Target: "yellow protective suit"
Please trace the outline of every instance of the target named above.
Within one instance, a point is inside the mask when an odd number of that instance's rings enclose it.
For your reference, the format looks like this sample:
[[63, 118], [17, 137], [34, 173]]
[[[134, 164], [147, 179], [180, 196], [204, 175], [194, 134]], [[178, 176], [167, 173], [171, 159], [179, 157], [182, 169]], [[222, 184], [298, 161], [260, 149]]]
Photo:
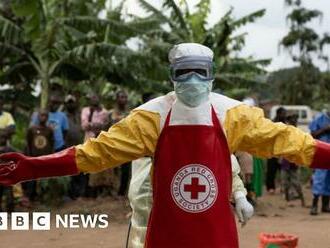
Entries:
[[132, 162], [132, 175], [129, 190], [128, 196], [132, 210], [131, 225], [130, 231], [129, 248], [143, 248], [147, 229], [148, 220], [152, 204], [152, 195], [151, 174], [152, 158], [142, 158]]
[[118, 123], [112, 126], [107, 132], [103, 132], [96, 138], [90, 139], [83, 144], [76, 147], [76, 160], [78, 168], [81, 172], [97, 172], [120, 165], [139, 158], [148, 156], [152, 157], [155, 151], [158, 139], [168, 112], [172, 107], [171, 125], [199, 125], [211, 125], [211, 114], [210, 103], [212, 104], [222, 125], [227, 138], [227, 142], [231, 153], [238, 151], [244, 151], [261, 158], [282, 157], [296, 164], [306, 165], [307, 166], [311, 164], [315, 152], [316, 142], [310, 135], [305, 133], [297, 128], [280, 123], [275, 123], [265, 118], [262, 110], [255, 107], [250, 107], [239, 102], [221, 95], [213, 93], [210, 97], [210, 102], [207, 102], [195, 108], [188, 108], [176, 100], [174, 92], [167, 95], [153, 100], [143, 105], [132, 111], [130, 115]]
[[176, 99], [174, 92], [155, 99], [133, 110], [131, 114], [118, 123], [112, 126], [107, 132], [103, 132], [96, 138], [90, 139], [83, 144], [76, 147], [76, 161], [78, 169], [82, 172], [97, 172], [123, 164], [129, 161], [132, 161], [142, 157], [153, 157], [155, 152], [159, 136], [162, 130], [167, 114], [171, 111], [170, 125], [212, 125], [211, 104], [214, 109], [221, 124], [227, 139], [228, 146], [231, 153], [238, 151], [244, 151], [261, 158], [278, 157], [282, 157], [294, 163], [309, 166], [312, 162], [314, 155], [316, 146], [316, 142], [311, 136], [292, 126], [288, 126], [280, 123], [274, 123], [265, 118], [262, 110], [255, 107], [250, 107], [239, 102], [219, 94], [211, 93], [209, 101], [202, 104], [195, 108], [189, 108]]

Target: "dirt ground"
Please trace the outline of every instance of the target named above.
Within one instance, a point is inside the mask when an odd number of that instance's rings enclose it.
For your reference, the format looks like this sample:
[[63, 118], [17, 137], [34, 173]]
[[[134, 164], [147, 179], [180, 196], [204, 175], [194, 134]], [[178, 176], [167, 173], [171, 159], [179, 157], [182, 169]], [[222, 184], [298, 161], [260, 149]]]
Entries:
[[[108, 229], [60, 229], [52, 228], [51, 231], [0, 231], [0, 247], [21, 248], [39, 248], [43, 247], [56, 248], [88, 248], [92, 247], [121, 248], [125, 247], [125, 242], [127, 231], [128, 216], [129, 210], [128, 203], [123, 201], [115, 201], [109, 197], [105, 199], [89, 200], [80, 200], [73, 202], [66, 203], [60, 210], [52, 211], [52, 215], [56, 214], [71, 213], [108, 213], [110, 216], [110, 224]], [[297, 200], [287, 205], [279, 194], [272, 196], [266, 195], [259, 200], [256, 214], [250, 222], [243, 228], [239, 227], [240, 247], [247, 248], [254, 248], [258, 247], [258, 236], [260, 232], [285, 232], [299, 236], [299, 248], [330, 248], [330, 214], [321, 214], [315, 217], [309, 216], [309, 208], [302, 208]], [[307, 203], [311, 202], [308, 191], [306, 191]]]

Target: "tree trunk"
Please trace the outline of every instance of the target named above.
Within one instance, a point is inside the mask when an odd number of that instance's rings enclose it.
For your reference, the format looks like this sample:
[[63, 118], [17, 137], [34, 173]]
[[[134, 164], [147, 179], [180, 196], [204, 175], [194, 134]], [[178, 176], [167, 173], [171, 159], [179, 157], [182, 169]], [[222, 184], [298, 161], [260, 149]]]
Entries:
[[47, 106], [49, 94], [49, 76], [46, 72], [41, 81], [41, 92], [40, 107], [43, 109], [45, 109]]
[[47, 106], [49, 94], [49, 90], [50, 74], [50, 70], [49, 61], [45, 60], [39, 59], [40, 66], [40, 70], [41, 82], [41, 91], [40, 104], [40, 108], [45, 109]]

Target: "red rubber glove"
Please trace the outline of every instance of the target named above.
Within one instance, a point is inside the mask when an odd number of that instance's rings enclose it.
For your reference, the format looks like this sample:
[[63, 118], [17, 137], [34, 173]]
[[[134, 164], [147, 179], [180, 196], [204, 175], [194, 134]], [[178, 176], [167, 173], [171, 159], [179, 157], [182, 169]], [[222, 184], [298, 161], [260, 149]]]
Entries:
[[313, 160], [311, 166], [310, 164], [310, 168], [321, 169], [330, 169], [330, 144], [317, 140], [316, 143], [315, 152]]
[[29, 157], [19, 153], [7, 153], [0, 155], [0, 184], [8, 186], [15, 184], [19, 182], [32, 180], [40, 178], [62, 176], [79, 174], [76, 164], [75, 159], [75, 149], [76, 148], [72, 147], [67, 149], [60, 152], [49, 155], [42, 156], [38, 157]]

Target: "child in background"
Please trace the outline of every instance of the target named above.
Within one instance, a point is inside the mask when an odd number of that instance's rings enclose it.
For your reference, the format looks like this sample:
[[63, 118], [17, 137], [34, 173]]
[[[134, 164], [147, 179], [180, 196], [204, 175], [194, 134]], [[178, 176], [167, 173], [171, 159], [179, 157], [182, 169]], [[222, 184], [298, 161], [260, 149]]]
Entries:
[[[13, 186], [4, 186], [0, 185], [0, 212], [3, 212], [1, 211], [6, 210], [8, 212], [13, 212], [14, 210], [14, 201]], [[9, 138], [7, 133], [5, 130], [1, 130], [0, 133], [0, 154], [10, 152], [15, 152], [15, 150], [8, 146], [8, 138]], [[4, 209], [2, 207], [2, 200], [5, 195], [6, 199], [6, 208]]]
[[51, 127], [47, 126], [48, 116], [48, 111], [44, 110], [40, 110], [38, 114], [38, 122], [39, 124], [31, 126], [28, 130], [27, 133], [27, 152], [29, 156], [38, 156], [50, 154], [54, 152], [54, 137], [53, 130]]
[[[295, 198], [291, 196], [290, 191], [293, 188], [296, 192], [298, 196], [298, 197], [301, 201], [301, 204], [304, 208], [305, 204], [305, 203], [301, 185], [298, 172], [298, 167], [293, 163], [292, 163], [285, 159], [284, 158], [281, 162], [281, 171], [282, 185], [285, 195], [285, 201], [289, 201]], [[290, 125], [297, 126], [297, 122], [298, 116], [296, 115], [288, 115], [286, 123]]]
[[[53, 129], [47, 125], [48, 117], [48, 111], [44, 110], [40, 110], [38, 113], [38, 124], [30, 127], [27, 132], [27, 141], [26, 154], [29, 156], [38, 156], [50, 154], [54, 152], [54, 136]], [[25, 195], [28, 199], [24, 199], [27, 203], [25, 204], [29, 205], [29, 202], [35, 200], [37, 195], [37, 181], [29, 181], [22, 183]]]

